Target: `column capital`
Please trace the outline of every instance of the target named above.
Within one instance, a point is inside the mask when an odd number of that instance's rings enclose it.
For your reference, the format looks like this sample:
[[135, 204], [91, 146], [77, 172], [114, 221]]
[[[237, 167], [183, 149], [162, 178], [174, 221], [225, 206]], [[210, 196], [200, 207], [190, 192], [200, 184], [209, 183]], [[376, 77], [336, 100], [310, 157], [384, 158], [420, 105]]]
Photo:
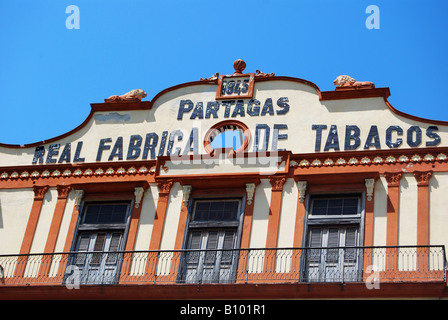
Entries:
[[174, 184], [172, 180], [166, 180], [168, 181], [159, 182], [158, 185], [159, 191], [159, 195], [161, 195], [168, 196], [170, 192], [171, 188], [173, 185]]
[[413, 173], [416, 180], [418, 186], [429, 186], [429, 181], [432, 176], [432, 171], [423, 172], [419, 172], [417, 171]]
[[35, 186], [33, 187], [34, 195], [35, 200], [43, 200], [44, 197], [49, 188], [49, 186]]
[[384, 175], [389, 187], [399, 187], [401, 178], [402, 178], [403, 173], [401, 172], [385, 172]]
[[283, 189], [283, 187], [286, 181], [286, 178], [284, 177], [270, 177], [269, 180], [271, 184], [272, 188], [272, 191], [282, 191]]
[[69, 185], [58, 185], [56, 186], [58, 193], [58, 199], [67, 199], [69, 193], [71, 189], [71, 186]]

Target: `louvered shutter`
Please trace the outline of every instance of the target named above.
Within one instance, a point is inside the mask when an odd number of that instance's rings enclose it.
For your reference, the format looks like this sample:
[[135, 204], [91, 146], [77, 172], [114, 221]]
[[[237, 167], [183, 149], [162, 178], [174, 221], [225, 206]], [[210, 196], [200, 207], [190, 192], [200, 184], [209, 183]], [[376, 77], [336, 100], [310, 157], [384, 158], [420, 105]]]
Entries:
[[[355, 227], [347, 227], [346, 229], [345, 242], [345, 246], [348, 247], [353, 247], [357, 245], [357, 228]], [[347, 248], [349, 249], [345, 249], [345, 254], [344, 261], [347, 262], [354, 262], [356, 259], [356, 249], [352, 248]]]
[[117, 261], [118, 254], [112, 252], [115, 252], [119, 250], [119, 248], [122, 236], [122, 233], [112, 233], [108, 250], [111, 253], [108, 253], [108, 258], [107, 256], [106, 264], [115, 264]]
[[[209, 231], [208, 234], [206, 249], [214, 250], [217, 249], [218, 245], [218, 232], [216, 231]], [[205, 263], [210, 264], [215, 263], [216, 251], [206, 251]]]
[[86, 257], [86, 253], [88, 249], [90, 241], [90, 234], [88, 233], [84, 233], [80, 235], [79, 240], [76, 257], [75, 262], [76, 265], [83, 265], [85, 262]]
[[[104, 233], [98, 233], [96, 237], [95, 245], [94, 246], [94, 252], [103, 251], [105, 239], [106, 239], [106, 234]], [[90, 263], [91, 265], [98, 264], [100, 263], [102, 254], [100, 253], [93, 253], [92, 258]]]
[[[190, 244], [189, 249], [193, 249], [194, 250], [199, 249], [201, 248], [202, 236], [202, 232], [198, 231], [196, 231], [191, 233]], [[188, 264], [197, 264], [199, 260], [199, 256], [200, 252], [198, 251], [191, 251], [187, 252], [187, 259], [186, 259]]]
[[[314, 248], [323, 246], [322, 245], [322, 229], [320, 228], [312, 228], [310, 231], [310, 240], [309, 247]], [[312, 262], [319, 263], [320, 259], [320, 257], [321, 249], [311, 249], [310, 252], [309, 256], [309, 261]]]
[[[233, 249], [234, 243], [235, 231], [231, 230], [226, 230], [224, 233], [223, 245], [223, 249]], [[233, 251], [223, 251], [222, 255], [221, 264], [230, 264], [232, 260], [232, 255]]]
[[[339, 228], [328, 228], [328, 234], [327, 247], [338, 247], [339, 245]], [[338, 249], [328, 249], [327, 252], [327, 257], [326, 261], [332, 263], [334, 263], [338, 261], [338, 255], [339, 257]]]

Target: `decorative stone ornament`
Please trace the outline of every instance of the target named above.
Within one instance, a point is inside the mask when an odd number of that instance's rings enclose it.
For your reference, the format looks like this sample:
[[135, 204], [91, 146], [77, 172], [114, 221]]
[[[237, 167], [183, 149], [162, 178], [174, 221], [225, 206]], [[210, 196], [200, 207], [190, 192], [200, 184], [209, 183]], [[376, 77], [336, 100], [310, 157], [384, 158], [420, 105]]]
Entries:
[[246, 67], [246, 63], [242, 59], [238, 59], [234, 62], [233, 66], [235, 70], [235, 74], [242, 74], [244, 70]]
[[192, 189], [192, 186], [190, 185], [185, 185], [182, 187], [183, 197], [183, 205], [186, 206], [188, 205], [189, 200]]
[[135, 198], [135, 208], [139, 208], [139, 206], [141, 202], [144, 192], [144, 188], [142, 187], [136, 187], [134, 192]]
[[82, 201], [82, 199], [84, 195], [84, 190], [75, 190], [75, 205], [76, 209], [79, 209]]
[[134, 89], [122, 95], [113, 95], [103, 101], [108, 102], [131, 102], [140, 101], [147, 96], [146, 92], [144, 90], [140, 89]]
[[297, 184], [299, 192], [299, 201], [300, 203], [304, 203], [306, 194], [307, 182], [308, 181], [298, 181]]
[[252, 204], [255, 191], [255, 183], [250, 183], [246, 184], [247, 201], [248, 205], [250, 205]]
[[336, 89], [344, 88], [349, 89], [370, 88], [375, 88], [374, 83], [367, 81], [358, 81], [351, 77], [352, 76], [344, 75], [339, 75], [333, 82], [337, 87]]
[[375, 179], [365, 179], [365, 183], [367, 195], [367, 200], [372, 202], [374, 189]]

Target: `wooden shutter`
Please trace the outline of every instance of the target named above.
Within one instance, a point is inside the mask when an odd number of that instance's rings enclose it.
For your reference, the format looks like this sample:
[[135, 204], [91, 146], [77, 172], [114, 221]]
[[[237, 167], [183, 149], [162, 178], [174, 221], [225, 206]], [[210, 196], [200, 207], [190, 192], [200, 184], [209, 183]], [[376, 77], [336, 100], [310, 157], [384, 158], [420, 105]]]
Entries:
[[[328, 232], [327, 247], [338, 247], [339, 245], [339, 228], [328, 228]], [[327, 252], [327, 262], [331, 262], [334, 263], [338, 261], [338, 258], [339, 254], [338, 249], [328, 249]]]
[[107, 256], [106, 264], [115, 264], [117, 261], [118, 254], [112, 252], [116, 251], [115, 252], [119, 250], [121, 240], [122, 236], [122, 233], [112, 233], [108, 250], [111, 253], [108, 253], [108, 258]]
[[83, 265], [85, 262], [86, 257], [86, 253], [88, 249], [90, 241], [90, 234], [88, 233], [84, 233], [80, 235], [78, 245], [77, 252], [82, 252], [77, 254], [76, 255], [75, 264], [78, 265]]
[[[233, 230], [226, 230], [224, 233], [223, 245], [223, 249], [233, 249], [234, 247], [235, 231]], [[221, 264], [230, 264], [232, 260], [233, 251], [223, 251], [222, 254]]]
[[[195, 231], [191, 233], [189, 248], [190, 249], [201, 249], [202, 236], [202, 232], [200, 231]], [[197, 264], [199, 260], [199, 256], [200, 252], [198, 251], [189, 251], [191, 252], [187, 252], [187, 263], [192, 264]]]
[[[104, 233], [98, 233], [96, 237], [96, 240], [94, 246], [94, 251], [103, 251], [104, 243], [106, 238], [106, 234]], [[102, 254], [100, 253], [93, 253], [91, 261], [91, 265], [100, 263]]]
[[[214, 250], [218, 248], [218, 232], [216, 231], [209, 231], [208, 233], [206, 249]], [[215, 263], [216, 251], [206, 251], [205, 263], [210, 264]]]
[[[348, 227], [346, 228], [345, 241], [345, 246], [348, 247], [353, 247], [357, 245], [357, 228], [355, 227]], [[357, 259], [356, 258], [356, 249], [352, 248], [347, 248], [349, 249], [345, 249], [345, 253], [344, 260], [346, 262], [352, 262]]]
[[[309, 247], [314, 248], [323, 246], [322, 245], [322, 229], [320, 228], [312, 228], [310, 231], [310, 240]], [[311, 249], [310, 252], [310, 257], [309, 261], [312, 262], [318, 263], [320, 261], [320, 257], [321, 249]]]

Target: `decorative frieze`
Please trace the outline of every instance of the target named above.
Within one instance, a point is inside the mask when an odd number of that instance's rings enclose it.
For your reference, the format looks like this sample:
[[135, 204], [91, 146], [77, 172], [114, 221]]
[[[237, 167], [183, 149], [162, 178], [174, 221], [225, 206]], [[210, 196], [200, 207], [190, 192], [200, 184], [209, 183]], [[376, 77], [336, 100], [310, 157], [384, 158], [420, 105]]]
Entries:
[[406, 163], [431, 162], [438, 161], [446, 161], [448, 157], [445, 153], [431, 154], [427, 153], [421, 155], [417, 154], [411, 155], [402, 154], [398, 156], [394, 155], [381, 156], [379, 155], [370, 155], [355, 157], [357, 156], [350, 156], [345, 158], [340, 156], [334, 157], [329, 157], [327, 154], [325, 158], [308, 157], [306, 158], [296, 158], [296, 160], [290, 160], [295, 162], [293, 168], [302, 167], [319, 167], [323, 166], [327, 167], [334, 166], [379, 165], [381, 164]]
[[[0, 181], [5, 180], [32, 180], [50, 178], [56, 179], [88, 177], [115, 176], [155, 175], [155, 167], [153, 163], [137, 165], [128, 163], [116, 163], [116, 164], [110, 163], [103, 167], [96, 164], [83, 164], [82, 166], [68, 167], [66, 165], [58, 166], [55, 165], [30, 168], [25, 166], [22, 170], [19, 167], [0, 170]], [[333, 156], [329, 154], [318, 154], [314, 155], [310, 154], [302, 157], [296, 155], [290, 162], [290, 167], [294, 169], [307, 168], [357, 166], [371, 166], [389, 164], [401, 164], [405, 165], [419, 163], [446, 162], [448, 159], [446, 153], [438, 152], [418, 152], [403, 154], [397, 153], [389, 155], [386, 154], [378, 155], [371, 153], [367, 155], [363, 154], [357, 156], [352, 153], [346, 156], [342, 153]]]

